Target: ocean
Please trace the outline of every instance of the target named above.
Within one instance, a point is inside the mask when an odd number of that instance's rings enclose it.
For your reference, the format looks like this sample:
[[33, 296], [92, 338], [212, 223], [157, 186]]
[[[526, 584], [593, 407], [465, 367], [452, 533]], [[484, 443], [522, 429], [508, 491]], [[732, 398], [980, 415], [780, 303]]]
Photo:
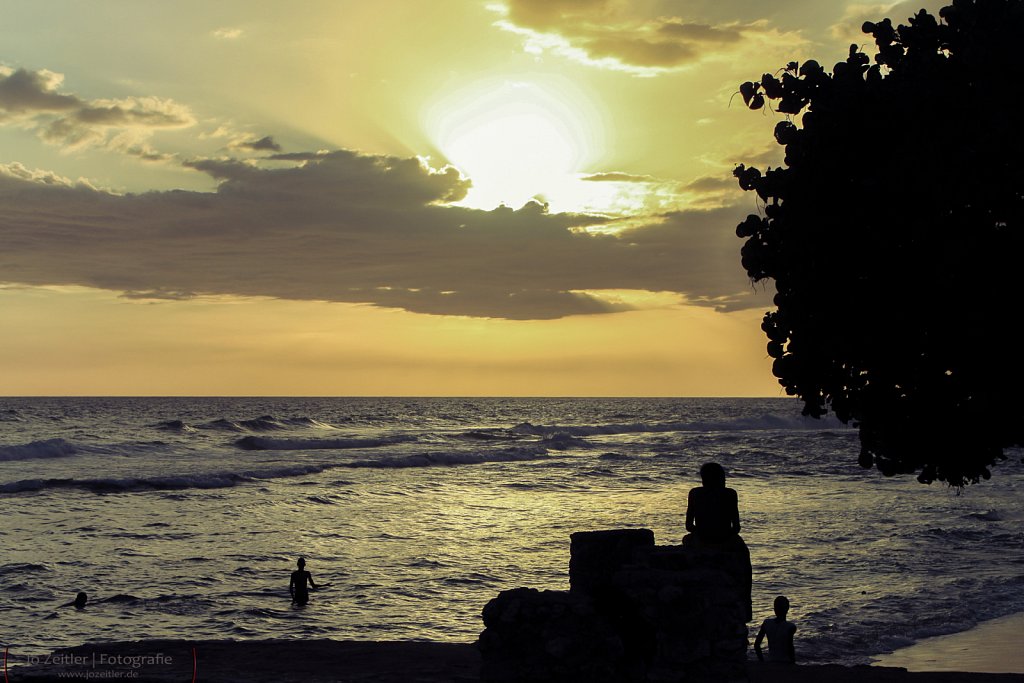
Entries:
[[[261, 398], [0, 398], [0, 635], [14, 657], [92, 641], [156, 638], [223, 639], [312, 638], [473, 642], [482, 629], [481, 608], [500, 591], [518, 586], [567, 589], [570, 534], [574, 531], [632, 527], [652, 528], [660, 544], [680, 542], [687, 493], [704, 461], [722, 462], [739, 495], [742, 531], [753, 558], [754, 623], [768, 617], [776, 594], [789, 596], [801, 660], [853, 664], [924, 637], [968, 629], [980, 621], [1024, 610], [1024, 466], [1014, 450], [989, 481], [959, 491], [859, 469], [857, 433], [834, 421], [801, 418], [799, 402], [787, 399]], [[321, 588], [304, 609], [291, 606], [287, 581], [300, 555]], [[91, 596], [86, 610], [61, 607], [80, 590]]]

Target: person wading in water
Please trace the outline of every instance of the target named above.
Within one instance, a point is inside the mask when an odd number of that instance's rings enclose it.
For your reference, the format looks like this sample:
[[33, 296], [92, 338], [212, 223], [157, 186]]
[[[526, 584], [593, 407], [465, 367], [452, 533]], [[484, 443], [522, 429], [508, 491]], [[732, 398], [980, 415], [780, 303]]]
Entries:
[[297, 565], [298, 569], [291, 574], [289, 589], [292, 597], [292, 602], [297, 605], [302, 606], [306, 605], [309, 600], [309, 595], [307, 585], [316, 590], [317, 586], [314, 582], [309, 571], [305, 570], [305, 560], [301, 556], [297, 561]]

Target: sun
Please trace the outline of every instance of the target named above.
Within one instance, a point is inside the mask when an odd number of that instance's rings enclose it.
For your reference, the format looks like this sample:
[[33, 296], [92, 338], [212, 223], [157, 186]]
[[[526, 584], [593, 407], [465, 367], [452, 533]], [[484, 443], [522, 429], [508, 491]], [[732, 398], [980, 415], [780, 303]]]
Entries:
[[534, 197], [556, 204], [572, 204], [567, 199], [582, 170], [604, 152], [602, 116], [593, 104], [569, 81], [551, 81], [497, 80], [474, 84], [443, 98], [431, 108], [426, 124], [431, 138], [448, 160], [470, 178], [473, 187], [461, 204], [475, 208], [490, 209], [502, 204], [517, 208]]

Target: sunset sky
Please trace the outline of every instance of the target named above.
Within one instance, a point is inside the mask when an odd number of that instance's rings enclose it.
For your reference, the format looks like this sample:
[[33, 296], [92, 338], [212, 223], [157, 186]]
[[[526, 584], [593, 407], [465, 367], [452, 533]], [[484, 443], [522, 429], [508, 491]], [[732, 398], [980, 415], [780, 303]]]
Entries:
[[766, 3], [749, 0], [467, 0], [135, 2], [0, 2], [0, 395], [526, 395], [779, 396], [759, 324], [772, 292], [752, 288], [740, 265], [735, 225], [758, 205], [730, 176], [735, 164], [779, 165], [782, 155], [770, 133], [782, 115], [747, 111], [736, 93], [739, 83], [811, 56], [830, 66], [855, 42], [874, 53], [858, 26], [866, 19], [904, 19], [927, 2], [877, 5], [799, 0]]

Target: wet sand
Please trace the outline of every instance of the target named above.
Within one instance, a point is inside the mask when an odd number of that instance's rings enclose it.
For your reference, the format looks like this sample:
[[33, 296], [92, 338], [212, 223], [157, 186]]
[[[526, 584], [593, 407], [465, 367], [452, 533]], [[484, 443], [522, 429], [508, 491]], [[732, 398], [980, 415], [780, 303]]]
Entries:
[[[244, 681], [251, 683], [323, 682], [352, 683], [470, 683], [478, 680], [480, 657], [473, 644], [425, 642], [368, 642], [323, 640], [215, 641], [156, 640], [131, 642], [95, 643], [57, 651], [49, 662], [39, 661], [30, 666], [10, 652], [8, 680], [13, 683], [20, 681], [67, 681], [69, 677], [99, 681], [128, 680], [178, 683], [191, 680], [221, 683]], [[905, 669], [871, 666], [806, 665], [785, 667], [752, 663], [749, 668], [750, 683], [808, 683], [824, 681], [831, 683], [1024, 683], [1024, 674], [909, 672]]]
[[1020, 646], [1024, 634], [1024, 613], [1017, 613], [983, 623], [965, 632], [929, 638], [890, 654], [877, 657], [877, 664], [884, 666], [904, 667], [912, 671], [939, 671], [962, 670], [999, 673], [1008, 672], [1024, 673], [1024, 647]]

